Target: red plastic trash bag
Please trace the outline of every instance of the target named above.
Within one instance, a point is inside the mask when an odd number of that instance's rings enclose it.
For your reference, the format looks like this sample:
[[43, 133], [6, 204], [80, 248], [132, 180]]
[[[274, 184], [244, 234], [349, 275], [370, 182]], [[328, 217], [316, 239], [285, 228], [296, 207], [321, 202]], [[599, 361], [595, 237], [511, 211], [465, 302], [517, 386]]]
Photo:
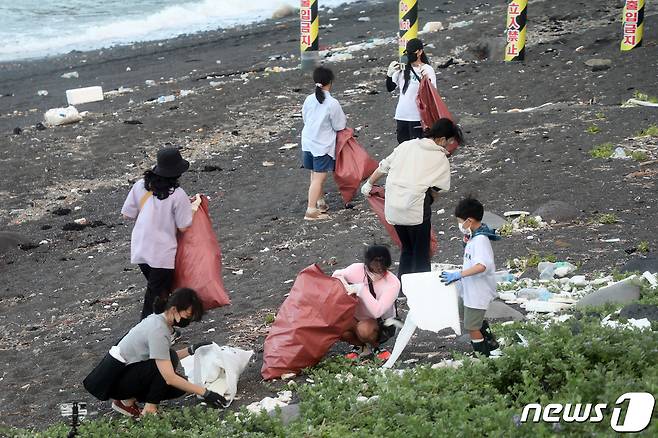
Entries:
[[334, 179], [340, 191], [345, 204], [349, 203], [353, 198], [359, 188], [360, 184], [374, 172], [378, 166], [378, 162], [370, 157], [368, 153], [356, 140], [353, 136], [353, 130], [348, 128], [337, 133], [336, 156], [336, 162], [334, 174]]
[[299, 273], [289, 295], [280, 308], [264, 344], [263, 363], [261, 374], [265, 380], [278, 378], [287, 373], [298, 373], [303, 369], [318, 364], [332, 346], [353, 323], [357, 298], [348, 295], [341, 281], [327, 275], [316, 265], [311, 265]]
[[[428, 129], [437, 121], [442, 118], [447, 118], [454, 122], [455, 120], [441, 97], [429, 78], [424, 77], [421, 81], [419, 90], [416, 101], [421, 116], [423, 129]], [[450, 155], [457, 149], [458, 143], [454, 141], [446, 145], [446, 149]]]
[[[385, 189], [380, 186], [375, 186], [371, 191], [370, 195], [367, 199], [372, 209], [376, 214], [381, 222], [384, 226], [394, 243], [400, 248], [402, 245], [396, 230], [395, 230], [394, 226], [387, 222], [385, 215]], [[431, 231], [430, 256], [433, 256], [438, 250], [438, 240], [433, 229]]]
[[196, 291], [206, 310], [231, 304], [230, 300], [225, 290], [222, 277], [222, 261], [221, 250], [208, 213], [208, 198], [202, 195], [202, 201], [198, 209], [194, 214], [191, 227], [187, 231], [178, 234], [178, 244], [175, 262], [173, 289], [183, 287], [191, 288]]

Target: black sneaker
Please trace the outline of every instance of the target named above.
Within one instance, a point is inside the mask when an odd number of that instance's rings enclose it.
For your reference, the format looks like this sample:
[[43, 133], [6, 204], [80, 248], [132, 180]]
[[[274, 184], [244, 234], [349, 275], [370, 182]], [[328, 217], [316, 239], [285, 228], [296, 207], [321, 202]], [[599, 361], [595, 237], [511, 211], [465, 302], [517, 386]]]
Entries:
[[471, 341], [471, 344], [475, 353], [483, 356], [488, 357], [490, 356], [490, 352], [488, 344], [485, 339], [484, 341], [479, 342], [475, 342]]
[[488, 345], [489, 351], [497, 350], [500, 346], [496, 339], [496, 338], [491, 329], [487, 320], [484, 320], [480, 331], [483, 336], [485, 341]]

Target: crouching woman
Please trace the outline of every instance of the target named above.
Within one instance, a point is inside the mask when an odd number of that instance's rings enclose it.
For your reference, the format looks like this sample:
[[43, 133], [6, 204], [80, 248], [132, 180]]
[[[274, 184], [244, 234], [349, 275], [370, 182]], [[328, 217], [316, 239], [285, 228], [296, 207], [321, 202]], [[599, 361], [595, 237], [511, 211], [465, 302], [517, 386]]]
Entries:
[[379, 346], [395, 334], [396, 325], [392, 325], [392, 321], [397, 317], [395, 304], [400, 288], [400, 282], [396, 276], [389, 271], [392, 262], [390, 253], [387, 247], [379, 245], [374, 245], [367, 248], [364, 255], [364, 263], [355, 263], [344, 269], [334, 272], [333, 277], [340, 279], [345, 285], [348, 291], [353, 291], [357, 294], [358, 300], [353, 326], [343, 334], [342, 339], [355, 347], [346, 356], [349, 360], [373, 355], [382, 360], [387, 360], [391, 354]]
[[[217, 407], [226, 407], [226, 401], [221, 395], [207, 390], [203, 387], [189, 382], [175, 371], [180, 360], [194, 353], [196, 349], [211, 342], [204, 342], [176, 351], [170, 349], [174, 327], [184, 327], [193, 321], [200, 321], [203, 314], [202, 303], [193, 289], [181, 288], [171, 294], [165, 304], [156, 297], [156, 308], [160, 313], [151, 314], [131, 329], [109, 352], [83, 382], [84, 386], [92, 395], [101, 400], [112, 399], [112, 409], [124, 415], [135, 417], [157, 412], [160, 402], [181, 397], [187, 393], [193, 393], [203, 397], [206, 402]], [[137, 403], [144, 403], [141, 411]]]

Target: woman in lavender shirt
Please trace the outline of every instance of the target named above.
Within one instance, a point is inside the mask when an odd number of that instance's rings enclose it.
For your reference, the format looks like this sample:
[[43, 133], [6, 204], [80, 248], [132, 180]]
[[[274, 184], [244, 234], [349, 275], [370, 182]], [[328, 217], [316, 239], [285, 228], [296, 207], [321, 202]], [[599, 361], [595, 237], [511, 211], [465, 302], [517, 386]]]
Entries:
[[189, 162], [182, 158], [177, 148], [164, 148], [157, 153], [157, 165], [151, 170], [145, 172], [144, 177], [134, 184], [123, 205], [122, 212], [124, 217], [135, 220], [131, 241], [131, 263], [139, 266], [147, 281], [147, 285], [141, 317], [143, 319], [153, 313], [153, 306], [156, 296], [166, 301], [171, 291], [174, 274], [174, 269], [177, 246], [177, 232], [183, 232], [192, 225], [192, 206], [187, 194], [179, 185], [178, 179], [189, 167]]

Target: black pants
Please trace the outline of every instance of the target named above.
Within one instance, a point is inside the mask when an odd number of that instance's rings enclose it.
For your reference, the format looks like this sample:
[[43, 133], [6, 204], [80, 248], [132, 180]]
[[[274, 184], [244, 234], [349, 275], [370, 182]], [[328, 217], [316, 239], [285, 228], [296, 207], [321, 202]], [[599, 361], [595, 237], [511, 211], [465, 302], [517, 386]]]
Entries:
[[[117, 379], [110, 393], [110, 398], [117, 400], [126, 400], [134, 398], [141, 403], [147, 403], [158, 404], [162, 401], [178, 398], [184, 395], [186, 392], [167, 384], [158, 369], [154, 359], [127, 365], [121, 374]], [[170, 350], [170, 357], [175, 370], [179, 362], [176, 351]]]
[[412, 139], [421, 138], [423, 133], [422, 125], [420, 121], [412, 121], [414, 122], [396, 120], [397, 124], [397, 140], [399, 144]]
[[155, 298], [159, 297], [166, 300], [170, 294], [173, 282], [174, 269], [153, 268], [146, 264], [138, 264], [147, 281], [147, 285], [145, 294], [143, 307], [141, 315], [142, 320], [155, 311], [153, 309]]
[[401, 241], [402, 245], [398, 275], [401, 279], [402, 274], [412, 273], [427, 272], [431, 271], [430, 251], [431, 233], [431, 223], [428, 217], [422, 224], [411, 226], [395, 225], [395, 228]]

